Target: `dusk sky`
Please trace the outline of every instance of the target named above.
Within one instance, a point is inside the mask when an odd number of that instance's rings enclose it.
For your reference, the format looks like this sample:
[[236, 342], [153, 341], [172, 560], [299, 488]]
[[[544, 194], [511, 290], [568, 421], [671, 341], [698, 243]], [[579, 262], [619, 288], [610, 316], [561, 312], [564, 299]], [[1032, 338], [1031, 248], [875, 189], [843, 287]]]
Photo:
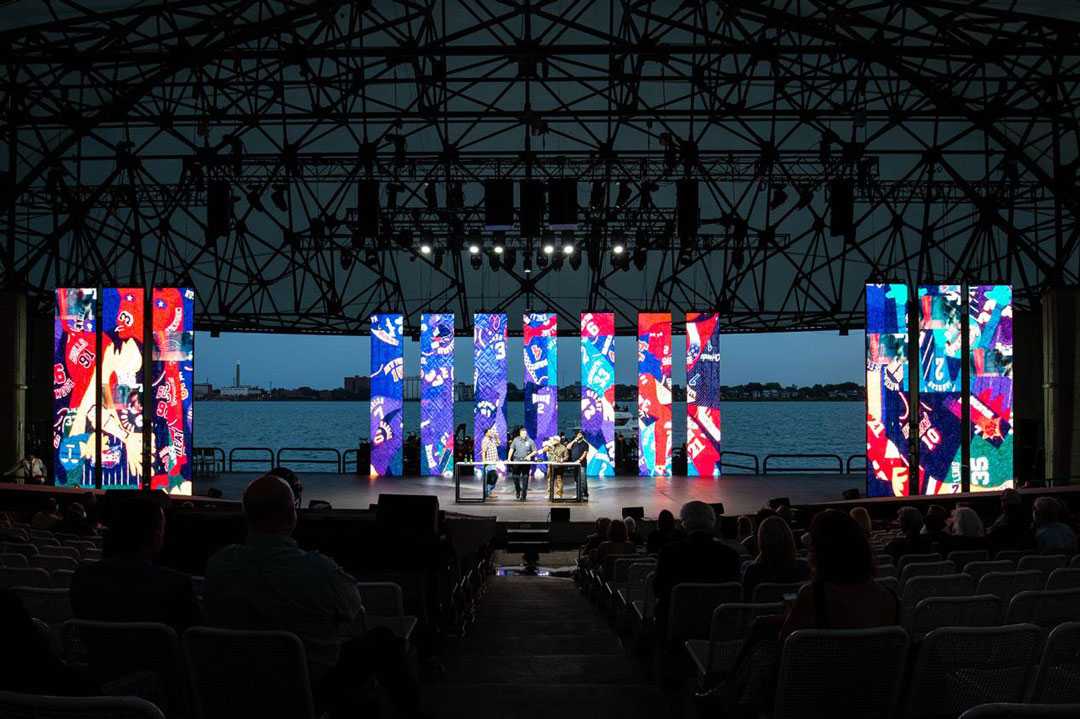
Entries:
[[[323, 390], [342, 386], [344, 376], [369, 374], [369, 338], [362, 336], [331, 336], [225, 333], [214, 339], [204, 331], [196, 334], [195, 374], [197, 382], [209, 382], [217, 387], [233, 383], [235, 363], [241, 362], [241, 382], [266, 388], [308, 386]], [[844, 338], [836, 332], [818, 332], [724, 335], [721, 345], [724, 384], [738, 384], [755, 381], [802, 385], [864, 381], [864, 340], [862, 331], [853, 331]], [[559, 342], [559, 385], [572, 384], [580, 379], [579, 339], [562, 337]], [[616, 382], [630, 385], [636, 381], [635, 337], [622, 337], [616, 343]], [[472, 338], [458, 338], [455, 362], [456, 381], [472, 382]], [[509, 381], [522, 386], [521, 337], [510, 338]], [[685, 383], [685, 339], [679, 335], [674, 341], [673, 378], [676, 385]], [[416, 376], [419, 370], [418, 342], [407, 341], [405, 357], [407, 375]]]

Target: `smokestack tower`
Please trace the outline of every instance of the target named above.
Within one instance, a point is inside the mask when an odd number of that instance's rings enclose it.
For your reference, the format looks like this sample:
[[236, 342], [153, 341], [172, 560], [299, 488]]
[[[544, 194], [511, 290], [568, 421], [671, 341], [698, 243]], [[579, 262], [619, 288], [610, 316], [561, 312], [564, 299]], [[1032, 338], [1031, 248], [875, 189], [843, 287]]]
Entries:
[[240, 386], [240, 363], [237, 361], [235, 369], [235, 386], [238, 387]]

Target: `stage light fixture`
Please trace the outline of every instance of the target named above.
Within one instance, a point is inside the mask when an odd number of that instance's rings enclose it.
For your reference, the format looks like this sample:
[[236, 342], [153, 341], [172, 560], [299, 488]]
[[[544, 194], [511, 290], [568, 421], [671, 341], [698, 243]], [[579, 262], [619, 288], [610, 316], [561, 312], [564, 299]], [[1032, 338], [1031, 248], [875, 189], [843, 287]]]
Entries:
[[374, 267], [378, 263], [379, 257], [377, 251], [370, 248], [365, 251], [365, 264], [369, 267]]
[[612, 249], [613, 254], [617, 255], [621, 255], [625, 252], [625, 248], [623, 244], [619, 243], [614, 245]]
[[283, 184], [278, 184], [273, 186], [271, 194], [271, 200], [274, 205], [279, 211], [286, 212], [288, 211], [287, 194], [287, 186]]
[[571, 269], [575, 271], [579, 270], [581, 265], [582, 259], [582, 254], [577, 252], [572, 252], [569, 256], [569, 264]]
[[544, 255], [550, 255], [554, 254], [555, 250], [554, 245], [549, 243], [544, 245], [542, 251]]
[[420, 245], [420, 250], [421, 254], [426, 255], [430, 255], [432, 252], [432, 248], [429, 244], [425, 243]]
[[531, 273], [533, 266], [533, 256], [531, 251], [525, 251], [523, 259], [523, 269], [526, 274]]
[[473, 270], [481, 270], [483, 260], [481, 256], [478, 252], [472, 254], [470, 258], [470, 263]]
[[495, 245], [492, 251], [497, 255], [502, 255], [504, 251], [504, 247], [501, 245]]
[[536, 263], [538, 267], [542, 269], [547, 267], [549, 263], [548, 255], [542, 252], [537, 253]]
[[607, 197], [607, 192], [605, 183], [600, 180], [594, 180], [591, 185], [590, 202], [590, 206], [595, 210], [603, 208]]
[[636, 270], [643, 271], [647, 263], [648, 257], [648, 251], [646, 247], [640, 245], [635, 248], [633, 260]]
[[568, 244], [563, 246], [562, 251], [564, 255], [574, 255], [575, 251], [575, 246]]
[[396, 134], [391, 136], [391, 141], [394, 147], [394, 160], [397, 165], [402, 165], [406, 162], [407, 140], [404, 135]]
[[618, 184], [616, 207], [622, 208], [628, 204], [631, 198], [632, 192], [629, 182], [625, 181], [620, 181]]
[[351, 250], [344, 250], [340, 256], [340, 260], [341, 266], [343, 270], [349, 270], [353, 263], [353, 255]]
[[438, 198], [436, 188], [434, 182], [426, 182], [424, 185], [425, 200], [428, 210], [434, 211], [438, 209]]
[[488, 256], [488, 260], [490, 269], [494, 272], [498, 271], [501, 265], [500, 254], [502, 253], [491, 252]]
[[777, 209], [786, 203], [788, 199], [788, 195], [786, 191], [783, 187], [776, 187], [773, 191], [769, 206], [773, 210]]
[[559, 271], [563, 268], [565, 255], [561, 254], [557, 254], [553, 256], [552, 266], [555, 271]]
[[387, 183], [387, 210], [396, 210], [397, 206], [398, 194], [402, 186], [395, 182]]
[[507, 248], [503, 254], [503, 270], [510, 271], [516, 264], [516, 251], [512, 248]]
[[434, 253], [434, 258], [433, 260], [435, 267], [441, 269], [443, 265], [445, 251], [441, 248], [437, 248]]
[[481, 250], [480, 246], [476, 244], [470, 244], [468, 249], [470, 254], [474, 255], [478, 255]]

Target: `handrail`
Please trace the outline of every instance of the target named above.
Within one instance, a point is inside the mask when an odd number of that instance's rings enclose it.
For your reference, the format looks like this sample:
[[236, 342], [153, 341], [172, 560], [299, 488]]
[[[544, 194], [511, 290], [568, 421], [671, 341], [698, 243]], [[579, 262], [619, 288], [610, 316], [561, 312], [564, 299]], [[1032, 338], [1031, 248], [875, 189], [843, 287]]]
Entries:
[[[229, 450], [228, 459], [229, 472], [234, 472], [234, 464], [242, 464], [267, 463], [267, 469], [272, 469], [274, 465], [274, 454], [272, 449], [264, 447], [236, 447]], [[233, 456], [238, 452], [250, 452], [267, 453], [265, 458], [242, 457], [240, 459]]]
[[293, 458], [293, 463], [308, 464], [317, 464], [332, 465], [336, 470], [338, 474], [342, 473], [342, 456], [340, 451], [335, 448], [308, 448], [287, 447], [278, 449], [277, 453], [276, 464], [281, 467], [284, 463], [283, 454], [287, 452], [322, 453], [333, 453], [334, 458], [313, 459], [305, 458]]
[[864, 463], [862, 469], [865, 473], [866, 465], [866, 458], [865, 454], [855, 454], [849, 456], [846, 463], [846, 474], [853, 474], [852, 467], [853, 460], [860, 460]]
[[224, 450], [219, 447], [193, 447], [193, 458], [205, 460], [208, 454], [210, 460], [218, 471], [225, 471], [226, 461], [226, 456]]
[[[760, 465], [759, 458], [754, 454], [728, 450], [725, 450], [720, 453], [720, 458], [721, 468], [730, 467], [737, 469], [747, 470], [751, 470], [754, 475], [760, 474]], [[753, 466], [741, 464], [725, 462], [724, 459], [725, 455], [731, 455], [737, 457], [745, 457], [753, 460]]]
[[[819, 454], [793, 453], [795, 454], [771, 454], [765, 456], [762, 466], [762, 474], [769, 474], [769, 461], [777, 459], [827, 459], [836, 461], [836, 474], [844, 474], [844, 459], [838, 455], [825, 453]], [[774, 473], [821, 472], [830, 470], [820, 467], [780, 467], [773, 469]]]
[[360, 475], [359, 458], [359, 450], [356, 448], [348, 448], [342, 454], [342, 458], [341, 462], [342, 468], [342, 473], [347, 473], [347, 470], [350, 460], [356, 465], [355, 473]]

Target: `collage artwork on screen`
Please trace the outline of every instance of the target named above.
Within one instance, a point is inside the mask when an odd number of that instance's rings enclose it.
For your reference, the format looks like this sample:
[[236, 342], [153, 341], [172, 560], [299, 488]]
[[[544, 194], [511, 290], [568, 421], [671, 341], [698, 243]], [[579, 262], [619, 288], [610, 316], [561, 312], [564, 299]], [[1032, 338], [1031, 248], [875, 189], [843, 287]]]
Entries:
[[614, 441], [615, 401], [615, 360], [614, 313], [598, 313], [581, 314], [581, 364], [582, 370], [581, 427], [589, 447], [587, 457], [586, 473], [591, 476], [614, 477], [615, 445]]
[[999, 490], [1013, 486], [1013, 425], [1012, 417], [1013, 395], [1012, 361], [1013, 349], [1012, 322], [1012, 287], [1007, 285], [978, 285], [969, 288], [969, 344], [970, 354], [969, 407], [970, 429], [970, 490], [975, 491]]
[[394, 313], [372, 314], [371, 322], [370, 432], [371, 441], [370, 464], [370, 477], [401, 476], [403, 471], [404, 348], [403, 325], [403, 315]]
[[721, 382], [720, 361], [720, 316], [715, 313], [689, 312], [686, 316], [686, 334], [687, 476], [719, 477], [721, 473], [721, 415], [719, 386]]
[[919, 494], [931, 495], [961, 492], [961, 444], [963, 440], [962, 417], [962, 310], [961, 289], [959, 285], [923, 285], [918, 288], [920, 381], [919, 386]]
[[187, 495], [192, 493], [193, 402], [194, 360], [194, 293], [192, 289], [170, 288], [154, 288], [152, 293], [153, 348], [151, 357], [153, 418], [152, 427], [153, 444], [151, 488]]
[[639, 476], [670, 476], [672, 459], [672, 317], [671, 313], [643, 313], [638, 315], [638, 410], [639, 432]]
[[454, 358], [455, 318], [453, 314], [422, 314], [421, 319], [420, 352], [421, 396], [420, 405], [420, 433], [422, 452], [421, 473], [426, 476], [452, 477], [454, 464]]
[[[524, 424], [528, 435], [538, 447], [558, 432], [557, 386], [558, 382], [557, 363], [557, 315], [553, 313], [526, 313], [523, 318], [524, 415]], [[537, 481], [546, 477], [547, 465], [537, 464], [532, 467], [532, 475]]]
[[59, 288], [55, 294], [54, 350], [53, 357], [54, 407], [53, 427], [54, 473], [55, 485], [95, 487], [94, 469], [95, 455], [94, 442], [95, 402], [94, 376], [97, 366], [98, 349], [95, 320], [97, 293], [94, 288]]
[[104, 288], [102, 292], [102, 340], [100, 356], [102, 409], [101, 414], [102, 438], [101, 461], [101, 488], [140, 488], [142, 481], [143, 449], [144, 330], [145, 295], [143, 288]]
[[[499, 457], [505, 457], [507, 449], [507, 423], [506, 414], [507, 380], [507, 346], [508, 328], [507, 315], [496, 313], [479, 313], [474, 315], [474, 412], [473, 459], [479, 462], [482, 458], [482, 444], [485, 433], [492, 427], [496, 429], [499, 445]], [[500, 479], [505, 472], [505, 466], [499, 465]]]
[[866, 380], [867, 496], [901, 496], [911, 494], [910, 483], [908, 345], [908, 288], [901, 284], [871, 284], [866, 286]]

